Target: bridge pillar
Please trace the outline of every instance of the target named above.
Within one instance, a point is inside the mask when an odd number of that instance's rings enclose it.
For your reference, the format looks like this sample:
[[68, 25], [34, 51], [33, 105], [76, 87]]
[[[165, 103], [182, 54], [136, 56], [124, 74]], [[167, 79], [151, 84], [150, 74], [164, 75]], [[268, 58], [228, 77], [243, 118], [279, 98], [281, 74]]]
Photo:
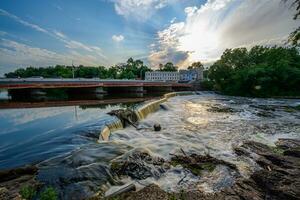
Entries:
[[102, 88], [104, 87], [99, 87], [95, 88], [95, 93], [98, 94], [106, 94], [107, 92]]
[[142, 86], [138, 87], [136, 87], [134, 88], [134, 92], [140, 93], [144, 93], [144, 87]]
[[35, 96], [43, 96], [47, 94], [46, 91], [45, 91], [42, 89], [30, 89], [30, 95]]

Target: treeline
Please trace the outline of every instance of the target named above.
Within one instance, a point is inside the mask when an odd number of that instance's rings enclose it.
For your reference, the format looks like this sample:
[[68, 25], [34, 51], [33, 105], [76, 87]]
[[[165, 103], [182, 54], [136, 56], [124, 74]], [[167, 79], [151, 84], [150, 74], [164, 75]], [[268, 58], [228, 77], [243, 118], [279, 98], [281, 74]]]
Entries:
[[299, 51], [295, 48], [271, 47], [256, 46], [249, 50], [245, 48], [227, 49], [218, 61], [217, 61], [208, 69], [207, 73], [208, 79], [203, 84], [205, 88], [216, 90], [228, 95], [251, 96], [261, 97], [276, 96], [300, 96], [300, 58]]
[[[77, 67], [60, 65], [45, 67], [34, 68], [36, 67], [19, 68], [13, 72], [7, 73], [6, 72], [5, 77], [10, 78], [26, 78], [33, 77], [56, 78], [73, 78], [73, 72], [75, 78], [90, 78], [113, 79], [144, 79], [146, 71], [153, 71], [140, 60], [136, 60], [129, 58], [126, 63], [113, 66], [109, 68], [103, 67], [105, 66], [93, 67], [85, 66], [81, 65]], [[170, 61], [164, 65], [160, 64], [160, 68], [157, 70], [164, 71], [177, 71], [179, 68], [172, 63]]]

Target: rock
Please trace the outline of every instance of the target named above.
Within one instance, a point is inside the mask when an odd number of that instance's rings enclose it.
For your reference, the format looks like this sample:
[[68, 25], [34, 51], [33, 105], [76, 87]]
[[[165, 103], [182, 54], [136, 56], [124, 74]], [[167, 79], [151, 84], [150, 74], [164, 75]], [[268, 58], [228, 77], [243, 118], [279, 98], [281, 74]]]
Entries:
[[161, 130], [161, 125], [159, 124], [154, 124], [153, 128], [154, 126], [154, 131], [156, 131], [157, 132]]
[[18, 168], [7, 170], [0, 171], [0, 178], [1, 182], [7, 181], [10, 180], [17, 178], [21, 176], [28, 175], [33, 175], [37, 173], [37, 167], [33, 166], [25, 166], [27, 167]]
[[190, 154], [192, 155], [174, 155], [171, 159], [170, 164], [174, 166], [179, 165], [190, 170], [194, 175], [199, 176], [200, 176], [203, 170], [212, 171], [214, 170], [217, 165], [224, 165], [234, 170], [236, 170], [236, 166], [230, 163], [214, 158], [209, 155], [205, 155], [205, 156], [194, 154]]
[[149, 177], [159, 177], [161, 173], [165, 172], [164, 165], [164, 159], [157, 157], [152, 157], [149, 152], [139, 150], [135, 150], [135, 151], [129, 153], [127, 157], [119, 159], [112, 162], [111, 167], [112, 172], [118, 175], [126, 175], [131, 177], [131, 178], [140, 180], [145, 179]]
[[169, 200], [170, 195], [166, 192], [160, 189], [159, 186], [155, 185], [156, 184], [152, 184], [148, 186], [137, 192], [131, 192], [119, 195], [113, 198], [106, 198], [109, 200], [117, 199], [128, 200], [165, 200]]
[[27, 166], [25, 167], [17, 168], [8, 170], [0, 171], [0, 187], [1, 189], [0, 194], [0, 199], [2, 200], [1, 194], [2, 195], [6, 194], [5, 195], [9, 197], [8, 199], [21, 199], [20, 195], [19, 193], [22, 188], [26, 186], [29, 186], [35, 189], [35, 190], [39, 189], [42, 185], [39, 181], [36, 180], [36, 174], [38, 170], [36, 166]]
[[165, 105], [164, 104], [160, 104], [160, 107], [161, 109], [166, 111], [170, 109]]
[[115, 116], [120, 119], [123, 125], [123, 127], [126, 127], [127, 124], [133, 125], [135, 127], [137, 126], [138, 118], [138, 117], [134, 111], [129, 109], [121, 109], [117, 110], [113, 110], [107, 113], [108, 114], [114, 116]]
[[257, 114], [257, 116], [261, 117], [265, 117], [274, 118], [275, 116], [272, 112], [268, 111], [259, 111], [255, 114]]
[[276, 142], [276, 146], [277, 146], [285, 150], [290, 149], [295, 149], [299, 147], [300, 147], [300, 140], [292, 139], [285, 139], [281, 138]]
[[136, 190], [136, 186], [132, 183], [131, 184], [123, 186], [116, 191], [108, 195], [107, 194], [107, 198], [112, 198], [116, 196], [120, 195], [124, 193], [134, 191]]
[[275, 111], [276, 109], [275, 110], [276, 107], [272, 105], [250, 105], [250, 107], [251, 107], [263, 110], [268, 111]]
[[7, 188], [3, 187], [2, 187], [0, 189], [0, 199], [3, 200], [10, 200], [9, 190], [8, 192]]
[[[196, 200], [200, 199], [205, 200], [221, 200], [225, 199], [232, 200], [280, 200], [284, 199], [295, 200], [300, 199], [300, 158], [297, 156], [285, 155], [286, 151], [294, 152], [300, 147], [299, 140], [287, 139], [282, 139], [277, 142], [277, 151], [274, 151], [274, 147], [270, 147], [260, 143], [251, 141], [245, 142], [242, 146], [235, 148], [235, 152], [240, 156], [251, 156], [262, 169], [255, 172], [248, 178], [238, 177], [234, 184], [218, 192], [212, 193], [204, 193], [198, 190], [187, 191], [183, 191], [175, 193], [167, 193], [155, 185], [150, 185], [137, 192], [131, 192], [117, 197], [117, 198], [129, 200], [144, 199], [175, 199]], [[190, 155], [192, 156], [182, 155], [184, 156], [174, 156], [176, 157], [171, 159], [186, 166], [185, 167], [201, 165], [201, 162], [207, 162], [218, 163], [228, 165], [228, 163], [213, 158], [209, 156]], [[230, 163], [229, 167], [235, 168]]]
[[[246, 142], [240, 147], [237, 150], [238, 155], [242, 155], [249, 156], [249, 152], [253, 152], [260, 156], [253, 157], [260, 166], [262, 170], [257, 171], [252, 174], [249, 180], [255, 183], [255, 188], [260, 188], [259, 194], [263, 194], [262, 198], [261, 195], [255, 196], [255, 198], [260, 199], [299, 199], [300, 195], [300, 182], [299, 178], [300, 174], [300, 159], [296, 153], [300, 146], [299, 141], [295, 140], [285, 139], [277, 141], [278, 146], [274, 148], [257, 142], [249, 141], [251, 142]], [[242, 181], [238, 183], [244, 188], [245, 183]], [[286, 156], [286, 151], [288, 151], [290, 155]], [[284, 149], [280, 148], [283, 147]]]
[[216, 106], [212, 106], [206, 110], [209, 112], [220, 112], [229, 113], [238, 112], [238, 111], [232, 108], [223, 106], [221, 105], [214, 105]]

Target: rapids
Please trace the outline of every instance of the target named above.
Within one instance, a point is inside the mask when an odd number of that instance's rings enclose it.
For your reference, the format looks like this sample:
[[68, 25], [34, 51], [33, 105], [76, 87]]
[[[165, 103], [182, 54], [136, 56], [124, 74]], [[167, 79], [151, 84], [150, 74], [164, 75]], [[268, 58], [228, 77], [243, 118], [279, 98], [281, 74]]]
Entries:
[[[201, 92], [193, 95], [177, 96], [171, 95], [162, 100], [154, 100], [137, 106], [136, 111], [139, 115], [140, 121], [139, 128], [129, 127], [123, 129], [116, 117], [101, 115], [105, 122], [101, 123], [93, 133], [92, 140], [75, 148], [71, 152], [60, 155], [42, 162], [38, 165], [39, 169], [38, 179], [57, 188], [62, 199], [70, 199], [74, 197], [81, 199], [91, 196], [97, 192], [109, 194], [118, 187], [124, 184], [134, 183], [139, 189], [151, 183], [156, 183], [163, 189], [167, 191], [179, 191], [183, 189], [192, 190], [196, 189], [208, 192], [214, 192], [232, 184], [237, 176], [247, 177], [259, 167], [249, 158], [240, 158], [235, 155], [233, 148], [241, 144], [246, 140], [252, 140], [271, 145], [279, 138], [300, 138], [300, 121], [299, 100], [245, 98], [224, 96], [206, 92]], [[179, 165], [171, 167], [165, 170], [161, 170], [152, 164], [146, 163], [147, 167], [156, 175], [142, 179], [133, 179], [127, 176], [115, 177], [111, 171], [111, 166], [114, 161], [127, 159], [136, 152], [146, 152], [154, 158], [162, 158], [168, 161], [173, 154], [182, 154], [181, 149], [188, 154], [193, 153], [204, 155], [209, 154], [214, 157], [236, 165], [239, 171], [235, 172], [224, 166], [218, 166], [211, 172], [206, 171], [199, 176], [194, 175]], [[159, 132], [154, 132], [152, 126], [158, 122], [163, 129]], [[106, 134], [107, 140], [97, 139], [101, 132]], [[140, 158], [135, 162], [143, 162]], [[164, 109], [159, 108], [162, 103]]]

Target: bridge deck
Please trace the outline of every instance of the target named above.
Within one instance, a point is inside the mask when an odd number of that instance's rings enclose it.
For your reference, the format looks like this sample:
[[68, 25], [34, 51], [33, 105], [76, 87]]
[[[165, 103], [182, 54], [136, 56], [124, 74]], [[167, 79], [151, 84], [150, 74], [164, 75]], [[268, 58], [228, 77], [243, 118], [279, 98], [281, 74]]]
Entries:
[[0, 79], [0, 89], [15, 89], [38, 88], [73, 88], [96, 87], [184, 87], [189, 88], [193, 86], [187, 83], [165, 82], [144, 81], [140, 80], [113, 80], [91, 79], [54, 79], [32, 78], [27, 78], [25, 79]]

